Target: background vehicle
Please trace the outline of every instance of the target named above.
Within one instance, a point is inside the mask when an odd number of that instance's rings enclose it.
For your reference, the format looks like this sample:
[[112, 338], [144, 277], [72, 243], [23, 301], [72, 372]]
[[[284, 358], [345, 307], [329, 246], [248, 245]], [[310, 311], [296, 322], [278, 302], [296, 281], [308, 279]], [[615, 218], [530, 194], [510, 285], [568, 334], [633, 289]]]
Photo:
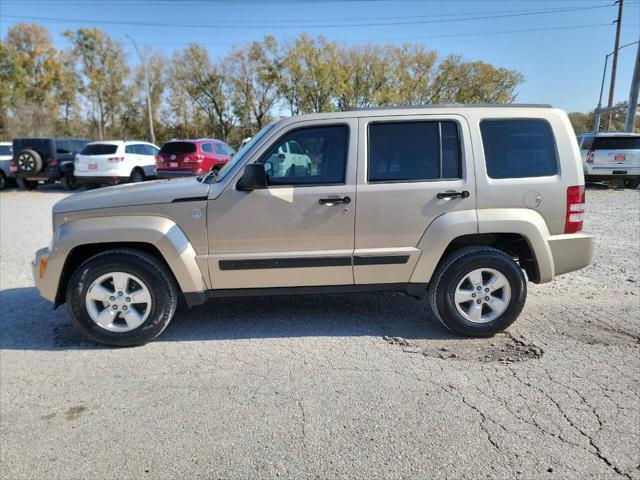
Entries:
[[230, 146], [220, 140], [208, 139], [198, 139], [196, 140], [173, 140], [164, 144], [156, 158], [156, 170], [159, 177], [169, 177], [199, 175], [213, 171], [218, 171], [224, 166], [235, 152]]
[[271, 176], [302, 176], [311, 174], [312, 163], [307, 151], [300, 146], [298, 142], [291, 140], [280, 145], [275, 153], [267, 159], [264, 163], [267, 174]]
[[77, 185], [74, 174], [74, 166], [73, 162], [75, 155], [81, 151], [89, 140], [66, 138], [20, 138], [13, 140], [13, 150], [12, 173], [15, 173], [19, 188], [30, 190], [36, 189], [39, 181], [50, 182], [60, 180], [64, 188], [68, 190], [76, 189]]
[[0, 142], [0, 190], [4, 189], [7, 186], [8, 182], [12, 181], [11, 174], [10, 165], [12, 158], [12, 146], [11, 142]]
[[[99, 193], [81, 193], [58, 202], [53, 208], [54, 248], [38, 250], [33, 267], [34, 280], [42, 295], [57, 305], [66, 302], [76, 325], [93, 340], [110, 345], [143, 344], [161, 333], [173, 315], [179, 293], [191, 305], [226, 296], [382, 291], [401, 291], [418, 298], [428, 297], [432, 313], [449, 329], [466, 335], [487, 336], [506, 329], [517, 318], [525, 304], [528, 280], [539, 284], [551, 281], [553, 277], [588, 266], [593, 256], [593, 236], [582, 233], [585, 198], [583, 169], [567, 114], [551, 107], [511, 105], [378, 109], [307, 115], [272, 123], [256, 135], [218, 175], [146, 184], [134, 189], [115, 187]], [[312, 168], [273, 169], [266, 166], [295, 143], [308, 158]]]
[[581, 152], [584, 168], [584, 173], [587, 180], [622, 180], [625, 186], [631, 188], [637, 188], [640, 184], [640, 134], [613, 132], [602, 132], [590, 134], [584, 134], [577, 137]]
[[101, 141], [87, 144], [74, 160], [76, 178], [80, 182], [91, 185], [128, 182], [138, 182], [155, 177], [155, 155], [159, 152], [159, 148], [153, 144], [141, 141]]

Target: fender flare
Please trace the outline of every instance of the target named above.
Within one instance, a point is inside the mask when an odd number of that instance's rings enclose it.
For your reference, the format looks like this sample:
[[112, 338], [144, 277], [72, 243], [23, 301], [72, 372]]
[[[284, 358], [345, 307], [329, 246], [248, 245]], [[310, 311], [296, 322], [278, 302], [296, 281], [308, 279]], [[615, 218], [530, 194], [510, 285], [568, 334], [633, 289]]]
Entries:
[[204, 277], [196, 261], [196, 252], [185, 234], [175, 222], [169, 218], [157, 216], [105, 216], [72, 220], [60, 226], [56, 233], [53, 249], [47, 270], [59, 270], [53, 278], [59, 278], [66, 260], [73, 249], [85, 245], [89, 245], [130, 242], [151, 244], [157, 248], [172, 272], [183, 293], [201, 292], [207, 289]]
[[447, 247], [455, 239], [464, 235], [505, 233], [518, 234], [526, 239], [535, 257], [538, 273], [538, 283], [543, 283], [551, 281], [555, 275], [553, 256], [547, 240], [550, 236], [546, 223], [540, 214], [534, 210], [522, 208], [466, 210], [447, 213], [438, 217], [428, 226], [420, 240], [418, 246], [422, 253], [411, 276], [411, 283], [429, 281]]

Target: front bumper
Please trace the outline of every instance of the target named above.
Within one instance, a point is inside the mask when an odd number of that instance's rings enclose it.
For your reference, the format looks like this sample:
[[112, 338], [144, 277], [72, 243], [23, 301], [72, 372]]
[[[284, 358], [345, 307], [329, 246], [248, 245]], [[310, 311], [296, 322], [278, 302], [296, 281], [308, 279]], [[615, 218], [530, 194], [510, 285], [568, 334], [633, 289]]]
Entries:
[[36, 253], [35, 258], [32, 262], [32, 273], [35, 286], [43, 297], [48, 300], [55, 303], [58, 283], [58, 278], [52, 271], [55, 267], [55, 265], [49, 265], [49, 262], [51, 255], [50, 249], [46, 247], [39, 249]]
[[552, 255], [554, 266], [554, 275], [559, 275], [581, 269], [590, 265], [593, 257], [595, 244], [595, 239], [594, 235], [583, 233], [578, 233], [574, 234], [569, 234], [555, 235], [548, 237], [548, 243]]

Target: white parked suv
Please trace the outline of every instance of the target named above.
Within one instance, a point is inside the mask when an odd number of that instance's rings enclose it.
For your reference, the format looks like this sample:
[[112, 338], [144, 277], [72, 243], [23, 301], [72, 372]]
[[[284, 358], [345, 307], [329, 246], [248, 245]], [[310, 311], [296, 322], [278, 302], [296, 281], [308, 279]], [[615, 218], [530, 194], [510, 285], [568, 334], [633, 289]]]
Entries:
[[581, 152], [586, 180], [606, 180], [621, 179], [626, 187], [637, 188], [640, 184], [640, 134], [634, 133], [610, 132], [602, 132], [581, 135], [577, 137]]
[[0, 142], [0, 190], [4, 189], [11, 177], [10, 168], [10, 163], [13, 158], [12, 153], [12, 142]]
[[101, 141], [87, 144], [81, 152], [76, 156], [74, 164], [75, 176], [79, 182], [92, 185], [132, 182], [139, 182], [156, 176], [155, 165], [155, 156], [159, 151], [158, 147], [150, 143], [139, 141]]

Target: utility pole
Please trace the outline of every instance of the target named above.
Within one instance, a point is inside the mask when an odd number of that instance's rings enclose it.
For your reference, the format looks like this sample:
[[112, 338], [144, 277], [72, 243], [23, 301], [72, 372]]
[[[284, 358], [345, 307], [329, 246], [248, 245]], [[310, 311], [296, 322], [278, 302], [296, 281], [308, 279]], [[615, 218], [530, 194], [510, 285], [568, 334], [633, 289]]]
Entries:
[[[618, 8], [618, 14], [616, 22], [616, 29], [614, 53], [613, 57], [610, 86], [608, 102], [608, 108], [612, 107], [614, 97], [615, 83], [618, 55], [620, 35], [622, 19], [623, 5], [623, 0], [617, 0]], [[610, 109], [609, 113], [607, 130], [611, 130], [612, 112]]]
[[625, 132], [632, 132], [633, 130], [636, 113], [637, 110], [638, 98], [640, 91], [640, 42], [638, 47], [632, 80], [625, 122]]
[[151, 93], [151, 87], [149, 79], [147, 63], [145, 58], [141, 54], [133, 38], [125, 34], [125, 35], [131, 42], [142, 64], [145, 78], [147, 98], [148, 119], [149, 125], [149, 130], [151, 139], [151, 143], [155, 144], [155, 137], [152, 114]]

